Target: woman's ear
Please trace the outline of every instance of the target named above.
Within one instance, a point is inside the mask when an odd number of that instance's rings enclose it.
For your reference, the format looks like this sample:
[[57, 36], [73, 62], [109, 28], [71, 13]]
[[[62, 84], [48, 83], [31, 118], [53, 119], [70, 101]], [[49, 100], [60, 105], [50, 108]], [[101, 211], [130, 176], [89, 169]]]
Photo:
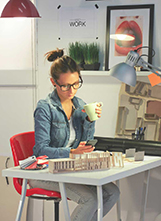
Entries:
[[56, 84], [53, 78], [50, 78], [50, 80], [54, 87], [55, 85], [56, 87]]

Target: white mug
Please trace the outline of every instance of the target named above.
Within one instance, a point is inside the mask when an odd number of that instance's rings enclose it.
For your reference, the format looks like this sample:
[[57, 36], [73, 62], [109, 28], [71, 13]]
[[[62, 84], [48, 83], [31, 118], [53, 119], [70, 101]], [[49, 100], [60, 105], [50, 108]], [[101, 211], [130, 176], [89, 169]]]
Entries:
[[92, 103], [91, 103], [84, 105], [85, 112], [86, 112], [90, 120], [90, 121], [94, 121], [100, 118], [97, 116], [98, 115], [95, 111], [96, 106], [97, 108], [97, 104], [100, 104], [102, 108], [103, 104], [102, 102], [94, 102]]

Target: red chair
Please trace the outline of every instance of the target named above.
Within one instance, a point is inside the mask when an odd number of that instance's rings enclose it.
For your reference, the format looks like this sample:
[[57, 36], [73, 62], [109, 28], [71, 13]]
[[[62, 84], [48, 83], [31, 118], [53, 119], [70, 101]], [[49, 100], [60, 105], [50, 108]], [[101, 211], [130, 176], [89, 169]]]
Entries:
[[[35, 144], [35, 134], [32, 130], [31, 132], [26, 132], [15, 135], [10, 138], [10, 143], [13, 156], [14, 164], [16, 166], [20, 165], [19, 164], [19, 160], [23, 160], [28, 157], [33, 155], [33, 147]], [[59, 192], [51, 191], [39, 188], [30, 188], [32, 189], [27, 189], [26, 194], [26, 196], [33, 198], [39, 199], [50, 200], [54, 200], [55, 214], [55, 221], [59, 221], [59, 203], [61, 199], [61, 196]], [[19, 194], [21, 194], [22, 186], [22, 182], [23, 180], [19, 178], [13, 178], [14, 187]], [[36, 196], [33, 195], [36, 194]]]

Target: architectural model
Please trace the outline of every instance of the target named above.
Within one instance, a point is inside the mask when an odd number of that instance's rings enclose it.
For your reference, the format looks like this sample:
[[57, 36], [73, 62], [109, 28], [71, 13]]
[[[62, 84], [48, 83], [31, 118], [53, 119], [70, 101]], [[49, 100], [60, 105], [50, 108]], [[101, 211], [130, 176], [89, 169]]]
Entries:
[[119, 98], [118, 110], [115, 137], [120, 138], [136, 139], [132, 136], [137, 129], [146, 127], [146, 131], [144, 132], [144, 136], [137, 140], [148, 140], [161, 141], [161, 89], [160, 85], [153, 87], [148, 83], [137, 81], [136, 87], [129, 86], [123, 83], [122, 84], [120, 89]]
[[87, 171], [94, 170], [98, 170], [109, 169], [112, 167], [122, 167], [124, 166], [122, 154], [121, 152], [114, 152], [110, 154], [108, 151], [104, 152], [98, 151], [97, 153], [96, 151], [91, 153], [85, 154], [70, 154], [69, 158], [54, 159], [50, 159], [49, 162], [49, 172], [53, 173], [64, 172], [69, 172], [84, 171], [89, 170]]

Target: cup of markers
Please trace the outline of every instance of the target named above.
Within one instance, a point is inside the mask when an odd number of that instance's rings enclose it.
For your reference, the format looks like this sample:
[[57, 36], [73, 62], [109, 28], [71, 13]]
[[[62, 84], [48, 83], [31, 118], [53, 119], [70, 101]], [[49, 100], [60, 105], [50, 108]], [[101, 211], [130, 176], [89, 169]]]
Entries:
[[144, 133], [146, 129], [146, 127], [142, 128], [144, 127], [140, 127], [138, 128], [140, 129], [136, 128], [135, 133], [132, 133], [132, 139], [137, 140], [144, 140]]

